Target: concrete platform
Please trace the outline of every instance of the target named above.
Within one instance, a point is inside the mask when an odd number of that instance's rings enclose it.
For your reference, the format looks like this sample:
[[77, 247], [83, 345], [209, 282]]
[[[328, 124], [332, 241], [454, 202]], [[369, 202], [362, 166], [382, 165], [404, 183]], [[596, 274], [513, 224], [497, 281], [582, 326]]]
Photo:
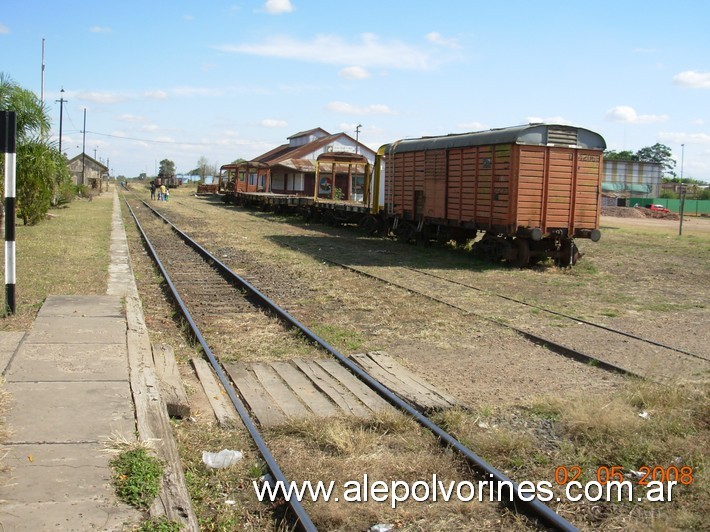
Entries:
[[0, 531], [77, 530], [130, 530], [144, 518], [143, 514], [118, 500], [111, 482], [109, 439], [120, 437], [128, 441], [136, 441], [136, 416], [130, 381], [125, 296], [137, 293], [128, 261], [128, 252], [117, 196], [115, 196], [108, 295], [49, 296], [38, 313], [32, 328], [26, 333], [0, 333], [0, 368], [6, 381], [4, 387], [11, 399], [6, 420], [10, 435], [4, 446], [6, 471], [0, 472]]
[[[154, 371], [138, 354], [150, 352], [150, 342], [129, 260], [128, 247], [117, 194], [114, 190], [114, 205], [106, 295], [49, 296], [38, 313], [32, 328], [26, 333], [0, 332], [0, 368], [10, 400], [6, 422], [10, 435], [4, 445], [6, 470], [0, 473], [0, 531], [43, 531], [133, 530], [147, 516], [118, 500], [111, 482], [110, 454], [111, 440], [136, 441], [138, 433], [142, 440], [150, 442], [165, 468], [162, 493], [152, 504], [149, 512], [152, 517], [167, 516], [188, 531], [199, 531], [165, 408], [154, 377]], [[155, 418], [161, 418], [165, 431], [146, 434], [146, 426]], [[169, 460], [165, 449], [172, 450]]]
[[118, 436], [131, 441], [135, 432], [135, 414], [130, 387], [126, 335], [126, 319], [121, 314], [121, 299], [117, 296], [50, 296], [39, 313], [32, 328], [22, 339], [5, 370], [6, 388], [12, 399], [6, 422], [11, 433], [5, 448], [9, 451], [5, 461], [9, 467], [0, 486], [0, 523], [4, 530], [120, 530], [141, 520], [141, 513], [117, 500], [111, 482], [110, 458], [106, 451], [109, 439]]

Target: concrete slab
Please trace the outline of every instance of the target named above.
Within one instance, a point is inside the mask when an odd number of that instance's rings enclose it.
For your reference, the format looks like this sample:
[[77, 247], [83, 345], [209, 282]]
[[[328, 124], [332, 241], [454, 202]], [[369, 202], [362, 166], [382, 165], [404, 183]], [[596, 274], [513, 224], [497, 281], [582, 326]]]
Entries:
[[91, 444], [29, 444], [7, 446], [4, 461], [11, 469], [0, 487], [0, 499], [5, 503], [25, 502], [31, 503], [99, 500], [113, 495], [113, 489], [111, 485], [110, 455], [106, 453], [104, 444], [93, 443]]
[[69, 317], [115, 317], [119, 318], [123, 317], [123, 310], [120, 298], [108, 295], [68, 296], [49, 295], [38, 313], [38, 317], [58, 316]]
[[12, 357], [19, 345], [25, 334], [24, 332], [0, 332], [0, 373], [4, 373]]
[[128, 381], [118, 382], [7, 382], [5, 388], [11, 394], [12, 404], [6, 420], [11, 435], [7, 443], [37, 442], [54, 442], [59, 443], [82, 442], [95, 442], [107, 438], [114, 432], [129, 438], [135, 431], [135, 418], [132, 398]]
[[109, 531], [118, 531], [135, 530], [141, 520], [138, 512], [117, 503], [106, 502], [88, 501], [58, 503], [57, 502], [26, 503], [4, 504], [0, 507], [0, 522], [4, 531], [31, 532], [53, 530], [68, 532]]
[[31, 381], [107, 381], [126, 380], [128, 369], [125, 344], [41, 344], [25, 343], [20, 348], [5, 375], [7, 382]]
[[35, 344], [126, 344], [126, 324], [124, 318], [102, 317], [60, 317], [51, 317], [37, 318], [32, 329], [25, 342]]

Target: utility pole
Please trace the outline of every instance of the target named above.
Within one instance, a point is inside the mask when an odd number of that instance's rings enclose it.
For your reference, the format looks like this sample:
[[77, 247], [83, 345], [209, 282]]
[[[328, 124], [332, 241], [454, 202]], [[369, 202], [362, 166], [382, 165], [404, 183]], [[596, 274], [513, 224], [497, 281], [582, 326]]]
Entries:
[[683, 184], [683, 173], [684, 151], [684, 144], [681, 144], [681, 162], [680, 185], [680, 214], [679, 233], [679, 237], [682, 236], [682, 232], [684, 213], [685, 194], [685, 190]]
[[360, 128], [363, 126], [360, 124], [359, 123], [356, 127], [355, 134], [356, 132], [356, 142], [355, 153], [358, 154], [359, 146], [359, 136]]
[[[45, 91], [45, 40], [46, 39], [42, 38], [42, 52], [41, 75], [41, 101], [44, 105], [45, 97], [44, 93]], [[44, 141], [45, 135], [44, 128], [42, 125], [41, 136]]]
[[86, 126], [86, 108], [84, 108], [83, 119], [83, 129], [82, 134], [83, 132], [82, 155], [82, 184], [85, 185], [85, 148]]
[[62, 134], [63, 112], [63, 104], [69, 102], [63, 98], [65, 90], [64, 92], [63, 86], [60, 92], [61, 95], [59, 100], [55, 100], [55, 102], [60, 103], [60, 113], [59, 136], [59, 148], [60, 156], [62, 153]]

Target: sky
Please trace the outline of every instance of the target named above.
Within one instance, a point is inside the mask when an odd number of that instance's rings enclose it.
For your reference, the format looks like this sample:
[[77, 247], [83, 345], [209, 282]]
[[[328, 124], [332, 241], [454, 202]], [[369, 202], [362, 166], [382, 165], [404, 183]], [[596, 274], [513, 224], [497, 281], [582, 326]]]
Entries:
[[673, 150], [677, 175], [710, 181], [710, 2], [681, 0], [670, 2], [623, 0], [588, 2], [545, 0], [496, 2], [472, 0], [362, 0], [344, 3], [324, 0], [153, 0], [110, 2], [3, 0], [0, 9], [0, 71], [24, 88], [42, 94], [42, 43], [44, 38], [44, 99], [52, 120], [51, 140], [58, 141], [62, 98], [62, 149], [70, 158], [81, 153], [85, 132], [85, 153], [107, 164], [113, 176], [155, 175], [162, 159], [174, 161], [178, 173], [188, 173], [203, 157], [217, 167], [240, 158], [251, 159], [285, 142], [294, 133], [320, 127], [331, 133], [345, 132], [373, 149], [399, 139], [473, 131], [539, 122], [575, 125], [602, 134], [609, 149], [635, 151], [661, 142]]

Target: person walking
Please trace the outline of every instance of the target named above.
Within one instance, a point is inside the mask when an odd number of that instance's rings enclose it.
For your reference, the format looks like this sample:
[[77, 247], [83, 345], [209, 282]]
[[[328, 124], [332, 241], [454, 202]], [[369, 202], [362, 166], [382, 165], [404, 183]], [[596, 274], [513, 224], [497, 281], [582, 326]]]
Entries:
[[155, 200], [155, 196], [156, 188], [155, 181], [151, 181], [150, 186], [151, 200]]
[[160, 189], [160, 197], [159, 199], [165, 200], [166, 188], [167, 187], [163, 184], [161, 184]]

